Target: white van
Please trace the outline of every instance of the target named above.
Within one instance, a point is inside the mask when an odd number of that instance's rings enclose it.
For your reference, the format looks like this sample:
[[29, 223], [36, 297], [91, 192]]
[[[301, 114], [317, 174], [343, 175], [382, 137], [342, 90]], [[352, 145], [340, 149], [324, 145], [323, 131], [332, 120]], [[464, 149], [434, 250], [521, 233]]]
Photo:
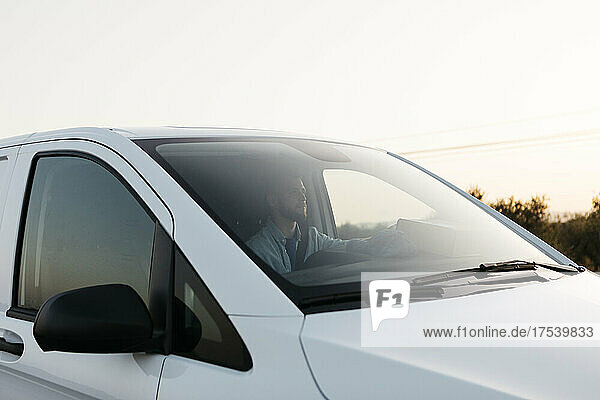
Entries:
[[361, 345], [361, 316], [370, 311], [364, 296], [364, 273], [401, 274], [411, 285], [410, 314], [401, 322], [411, 328], [429, 322], [474, 320], [522, 323], [564, 321], [585, 325], [600, 313], [600, 279], [506, 218], [440, 178], [392, 153], [360, 146], [257, 130], [194, 128], [118, 129], [74, 128], [0, 140], [0, 399], [130, 399], [285, 398], [289, 399], [408, 398], [597, 398], [600, 350], [594, 346], [372, 347]]

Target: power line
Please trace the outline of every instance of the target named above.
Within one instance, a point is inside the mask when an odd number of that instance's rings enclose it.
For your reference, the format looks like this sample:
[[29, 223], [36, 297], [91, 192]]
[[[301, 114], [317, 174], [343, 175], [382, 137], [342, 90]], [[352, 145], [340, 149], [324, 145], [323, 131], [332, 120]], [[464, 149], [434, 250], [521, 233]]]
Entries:
[[445, 134], [475, 130], [502, 126], [516, 124], [526, 122], [532, 122], [545, 120], [562, 117], [566, 117], [576, 115], [596, 113], [600, 112], [600, 108], [591, 108], [593, 109], [564, 113], [560, 113], [552, 114], [530, 118], [519, 119], [497, 122], [490, 123], [451, 129], [426, 131], [419, 133], [414, 133], [403, 135], [373, 138], [357, 142], [363, 144], [368, 144], [391, 141], [399, 139], [403, 139], [415, 137], [419, 137], [431, 135]]
[[403, 155], [410, 156], [445, 155], [460, 153], [478, 149], [483, 151], [511, 149], [511, 150], [539, 145], [543, 145], [562, 144], [581, 141], [593, 140], [600, 137], [600, 130], [591, 130], [576, 132], [569, 134], [560, 134], [543, 136], [539, 137], [509, 140], [492, 142], [472, 144], [456, 146], [452, 146], [400, 152]]

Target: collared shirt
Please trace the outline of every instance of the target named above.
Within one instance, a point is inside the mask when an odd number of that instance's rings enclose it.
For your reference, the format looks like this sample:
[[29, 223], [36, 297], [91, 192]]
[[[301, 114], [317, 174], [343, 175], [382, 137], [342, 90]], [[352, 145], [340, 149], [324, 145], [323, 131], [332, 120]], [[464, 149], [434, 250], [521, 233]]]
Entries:
[[[286, 238], [276, 225], [270, 219], [269, 218], [261, 230], [245, 243], [260, 257], [275, 270], [280, 273], [292, 272], [292, 263], [286, 249]], [[319, 232], [316, 228], [312, 226], [308, 228], [308, 235], [306, 251], [304, 257], [305, 260], [317, 251], [340, 245], [345, 245], [348, 241], [340, 239], [336, 239]], [[294, 234], [296, 240], [296, 248], [302, 236], [298, 224]]]
[[297, 250], [298, 245], [298, 241], [299, 240], [294, 237], [290, 238], [286, 238], [285, 246], [286, 252], [289, 258], [291, 265], [292, 271], [295, 267]]

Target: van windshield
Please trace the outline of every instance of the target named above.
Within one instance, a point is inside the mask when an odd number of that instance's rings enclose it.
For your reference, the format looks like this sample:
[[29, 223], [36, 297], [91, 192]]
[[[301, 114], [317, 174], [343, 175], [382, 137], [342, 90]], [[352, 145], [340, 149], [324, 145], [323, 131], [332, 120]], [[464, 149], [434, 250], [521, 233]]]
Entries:
[[360, 283], [362, 272], [387, 272], [411, 275], [442, 272], [476, 267], [483, 263], [520, 259], [544, 263], [556, 263], [551, 258], [459, 193], [427, 173], [402, 160], [383, 151], [356, 146], [311, 140], [268, 138], [187, 139], [150, 139], [137, 141], [212, 217], [277, 284], [284, 282], [284, 290], [297, 301], [319, 286], [322, 294], [332, 294], [349, 284]]

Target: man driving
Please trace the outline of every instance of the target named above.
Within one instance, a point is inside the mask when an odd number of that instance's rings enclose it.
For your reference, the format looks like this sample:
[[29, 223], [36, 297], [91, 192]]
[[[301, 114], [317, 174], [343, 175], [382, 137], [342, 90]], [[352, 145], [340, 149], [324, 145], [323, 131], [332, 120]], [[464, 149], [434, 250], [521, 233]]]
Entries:
[[[344, 240], [330, 237], [320, 232], [313, 226], [308, 227], [306, 237], [304, 232], [300, 231], [300, 223], [305, 222], [307, 215], [307, 202], [306, 189], [300, 176], [293, 174], [286, 178], [282, 172], [270, 177], [269, 187], [266, 191], [266, 202], [268, 217], [261, 230], [247, 241], [247, 245], [260, 257], [276, 271], [282, 274], [292, 272], [317, 251], [335, 248], [351, 253], [359, 253], [374, 256], [389, 256], [412, 255], [416, 253], [416, 247], [409, 241], [404, 233], [395, 229], [389, 228], [379, 232], [369, 238]], [[307, 241], [299, 246], [302, 240]]]

